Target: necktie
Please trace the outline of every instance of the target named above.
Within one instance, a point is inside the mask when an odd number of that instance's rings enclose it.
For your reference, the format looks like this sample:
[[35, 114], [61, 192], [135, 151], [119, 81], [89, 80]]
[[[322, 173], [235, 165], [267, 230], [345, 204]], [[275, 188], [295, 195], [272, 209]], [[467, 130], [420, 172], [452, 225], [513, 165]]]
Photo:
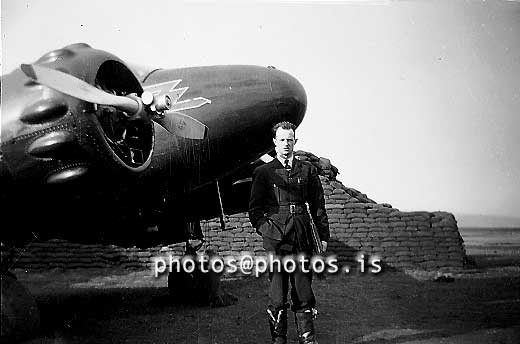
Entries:
[[285, 162], [285, 164], [284, 168], [287, 170], [291, 170], [291, 166], [289, 164], [289, 160], [287, 159], [283, 162]]

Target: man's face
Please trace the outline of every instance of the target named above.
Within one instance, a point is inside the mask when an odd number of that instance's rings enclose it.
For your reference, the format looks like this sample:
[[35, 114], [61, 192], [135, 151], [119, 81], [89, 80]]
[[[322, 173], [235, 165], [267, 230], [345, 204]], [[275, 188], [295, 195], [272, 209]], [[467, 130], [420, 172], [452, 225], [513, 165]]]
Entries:
[[293, 155], [294, 146], [296, 142], [295, 135], [294, 131], [290, 129], [284, 129], [280, 127], [276, 132], [276, 136], [273, 140], [275, 146], [275, 150], [277, 154], [284, 158], [288, 158]]

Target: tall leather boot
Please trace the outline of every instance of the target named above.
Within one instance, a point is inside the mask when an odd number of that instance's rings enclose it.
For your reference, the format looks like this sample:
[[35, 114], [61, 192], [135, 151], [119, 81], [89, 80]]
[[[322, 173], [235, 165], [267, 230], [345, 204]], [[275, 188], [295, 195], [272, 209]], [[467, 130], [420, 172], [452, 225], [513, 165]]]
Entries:
[[297, 330], [298, 338], [300, 344], [318, 344], [315, 333], [314, 324], [314, 320], [316, 313], [313, 309], [308, 309], [304, 310], [295, 312], [295, 321]]
[[268, 309], [267, 311], [269, 318], [269, 322], [271, 335], [273, 344], [287, 344], [287, 311], [284, 307], [275, 311]]

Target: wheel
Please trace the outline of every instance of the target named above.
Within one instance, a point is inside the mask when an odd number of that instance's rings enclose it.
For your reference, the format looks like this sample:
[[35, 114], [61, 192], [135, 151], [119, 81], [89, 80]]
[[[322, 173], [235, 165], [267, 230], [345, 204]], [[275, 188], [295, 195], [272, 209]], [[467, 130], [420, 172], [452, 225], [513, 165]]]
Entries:
[[40, 313], [34, 298], [18, 280], [10, 273], [1, 274], [1, 343], [8, 343], [17, 342], [35, 337], [39, 334], [40, 328]]

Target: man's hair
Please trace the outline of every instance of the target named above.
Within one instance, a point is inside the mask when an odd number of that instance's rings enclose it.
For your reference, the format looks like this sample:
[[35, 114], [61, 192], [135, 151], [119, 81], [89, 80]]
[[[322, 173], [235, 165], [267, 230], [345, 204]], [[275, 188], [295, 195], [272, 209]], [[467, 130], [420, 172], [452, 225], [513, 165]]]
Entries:
[[294, 133], [296, 129], [296, 126], [293, 124], [287, 121], [283, 121], [278, 123], [273, 126], [272, 131], [273, 138], [276, 138], [276, 133], [279, 128], [285, 129], [288, 130], [293, 130]]

